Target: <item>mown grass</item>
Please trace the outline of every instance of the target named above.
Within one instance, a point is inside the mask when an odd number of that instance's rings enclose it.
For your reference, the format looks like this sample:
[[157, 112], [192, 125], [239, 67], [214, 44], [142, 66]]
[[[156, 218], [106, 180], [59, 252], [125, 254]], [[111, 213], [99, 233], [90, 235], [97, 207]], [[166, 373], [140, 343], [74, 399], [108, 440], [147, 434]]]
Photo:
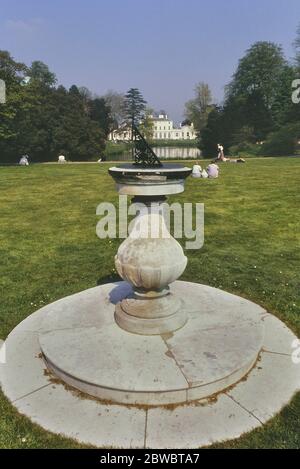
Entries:
[[[0, 242], [0, 284], [1, 292], [0, 315], [0, 339], [4, 339], [17, 324], [41, 306], [62, 297], [93, 286], [115, 276], [113, 258], [120, 240], [100, 240], [94, 231], [97, 223], [96, 208], [101, 201], [117, 202], [118, 198], [112, 181], [107, 172], [109, 164], [64, 165], [38, 165], [0, 168], [0, 201], [1, 219]], [[189, 261], [183, 279], [212, 285], [255, 301], [280, 318], [300, 337], [299, 275], [300, 257], [299, 233], [300, 229], [300, 159], [295, 158], [249, 159], [245, 165], [223, 164], [219, 180], [201, 180], [189, 178], [186, 184], [186, 192], [171, 199], [183, 202], [205, 202], [205, 245], [199, 251], [186, 251]], [[289, 406], [262, 428], [233, 441], [218, 445], [216, 447], [253, 447], [300, 448], [300, 395], [297, 395]], [[48, 433], [18, 414], [1, 394], [0, 447], [11, 448], [26, 447], [73, 448], [82, 446], [68, 439]]]

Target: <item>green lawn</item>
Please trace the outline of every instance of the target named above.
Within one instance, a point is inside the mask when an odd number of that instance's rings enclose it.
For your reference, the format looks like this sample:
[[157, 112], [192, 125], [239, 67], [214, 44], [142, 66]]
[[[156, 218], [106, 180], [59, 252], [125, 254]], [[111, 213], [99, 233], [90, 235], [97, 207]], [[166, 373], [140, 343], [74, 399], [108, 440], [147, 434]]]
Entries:
[[[0, 208], [1, 212], [0, 249], [0, 278], [1, 292], [0, 315], [0, 338], [4, 339], [17, 324], [41, 306], [65, 296], [104, 282], [115, 275], [113, 258], [120, 240], [99, 240], [94, 232], [98, 218], [95, 213], [96, 207], [101, 201], [118, 201], [113, 182], [106, 172], [110, 164], [34, 165], [27, 167], [0, 167]], [[181, 202], [205, 202], [205, 245], [200, 251], [186, 251], [189, 261], [183, 279], [212, 285], [255, 301], [280, 318], [300, 337], [299, 271], [300, 263], [300, 158], [249, 159], [246, 164], [222, 164], [219, 180], [201, 180], [188, 178], [185, 193], [173, 198]], [[82, 447], [74, 441], [50, 434], [17, 413], [1, 394], [0, 399], [0, 447], [12, 448], [21, 447]], [[218, 447], [255, 447], [300, 448], [300, 393], [287, 408], [262, 428], [233, 441], [218, 445]]]

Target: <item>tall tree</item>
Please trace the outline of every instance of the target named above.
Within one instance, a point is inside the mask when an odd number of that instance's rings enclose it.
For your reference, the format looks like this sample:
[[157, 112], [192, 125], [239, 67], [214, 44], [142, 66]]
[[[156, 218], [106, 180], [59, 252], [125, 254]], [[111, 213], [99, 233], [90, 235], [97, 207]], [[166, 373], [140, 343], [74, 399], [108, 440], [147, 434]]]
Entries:
[[[232, 134], [237, 132], [239, 128], [246, 126], [253, 127], [257, 140], [263, 140], [269, 132], [273, 130], [280, 121], [278, 110], [283, 103], [286, 90], [291, 87], [286, 88], [286, 77], [289, 72], [289, 68], [281, 47], [273, 43], [262, 41], [254, 44], [246, 52], [245, 56], [240, 60], [236, 71], [231, 82], [226, 88], [226, 95], [224, 111], [230, 119], [232, 126]], [[239, 109], [236, 115], [231, 111], [235, 109]]]
[[278, 81], [281, 77], [284, 68], [287, 64], [281, 47], [273, 43], [264, 41], [260, 41], [252, 45], [246, 52], [245, 56], [240, 60], [236, 71], [231, 82], [226, 88], [226, 96], [227, 100], [236, 97], [242, 97], [247, 98], [255, 96], [263, 101], [266, 109], [270, 109], [276, 99], [278, 87]]
[[199, 142], [199, 147], [201, 148], [204, 157], [211, 157], [216, 156], [217, 148], [217, 144], [220, 143], [224, 145], [226, 150], [226, 131], [224, 117], [224, 112], [222, 107], [214, 106], [210, 113], [209, 113], [206, 126], [202, 130]]
[[83, 104], [84, 102], [84, 107], [86, 114], [89, 114], [90, 112], [91, 103], [93, 99], [93, 95], [92, 92], [86, 87], [82, 86], [78, 88], [80, 94], [82, 98]]
[[140, 91], [136, 88], [132, 88], [125, 94], [124, 110], [126, 118], [128, 119], [132, 126], [137, 125], [142, 118], [143, 117], [147, 102], [144, 99]]
[[126, 118], [124, 110], [125, 104], [125, 98], [124, 94], [111, 90], [110, 90], [102, 97], [104, 98], [107, 105], [110, 109], [110, 112], [113, 123], [114, 128], [118, 128], [119, 126], [122, 122]]
[[104, 98], [96, 98], [91, 101], [90, 108], [90, 116], [93, 121], [96, 121], [103, 131], [106, 138], [111, 131], [113, 126], [113, 122], [111, 116], [111, 111]]
[[98, 122], [94, 121], [90, 117], [85, 111], [85, 103], [79, 89], [74, 85], [68, 91], [61, 87], [56, 90], [54, 95], [57, 112], [52, 132], [52, 136], [51, 149], [56, 159], [59, 152], [63, 152], [68, 159], [77, 160], [86, 160], [99, 158], [99, 154], [104, 150], [104, 133]]
[[6, 87], [6, 102], [0, 105], [0, 158], [2, 162], [11, 160], [16, 150], [16, 138], [18, 134], [18, 130], [16, 124], [17, 120], [17, 116], [20, 111], [25, 105], [24, 96], [25, 92], [25, 88], [21, 86], [21, 83], [27, 73], [28, 70], [25, 64], [15, 61], [8, 51], [0, 51], [0, 79], [4, 80]]
[[189, 121], [193, 122], [196, 131], [200, 132], [205, 125], [206, 125], [209, 113], [212, 109], [212, 95], [210, 90], [209, 85], [203, 82], [199, 82], [195, 87], [195, 97], [187, 102], [185, 105], [185, 116]]

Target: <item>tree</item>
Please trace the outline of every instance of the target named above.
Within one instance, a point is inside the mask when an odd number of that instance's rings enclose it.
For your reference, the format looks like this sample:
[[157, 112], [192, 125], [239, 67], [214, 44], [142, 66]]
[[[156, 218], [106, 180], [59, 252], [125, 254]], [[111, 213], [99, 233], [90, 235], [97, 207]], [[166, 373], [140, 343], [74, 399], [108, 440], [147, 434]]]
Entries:
[[148, 107], [145, 111], [144, 116], [139, 126], [139, 130], [146, 139], [150, 140], [154, 137], [153, 136], [154, 125], [152, 115], [153, 117], [153, 109], [149, 108]]
[[0, 104], [0, 157], [2, 162], [11, 160], [16, 151], [16, 139], [18, 132], [16, 125], [17, 116], [20, 110], [25, 107], [24, 97], [25, 89], [21, 85], [21, 83], [28, 71], [26, 65], [20, 62], [16, 62], [9, 52], [0, 50], [0, 79], [4, 80], [6, 87], [6, 101], [4, 104]]
[[280, 111], [283, 115], [286, 104], [290, 101], [285, 94], [290, 91], [290, 85], [286, 86], [286, 80], [289, 73], [290, 69], [284, 57], [281, 47], [273, 43], [261, 41], [254, 44], [246, 52], [245, 56], [240, 60], [236, 71], [231, 82], [226, 88], [226, 96], [224, 109], [225, 113], [235, 108], [240, 109], [236, 118], [231, 112], [230, 116], [234, 132], [238, 131], [237, 126], [243, 127], [245, 125], [253, 128], [257, 140], [264, 140], [268, 133], [275, 129], [281, 122], [281, 118]]
[[245, 56], [240, 60], [236, 71], [231, 82], [226, 88], [224, 110], [224, 121], [227, 126], [228, 133], [226, 137], [229, 146], [242, 142], [236, 142], [236, 135], [242, 135], [240, 129], [247, 127], [253, 129], [253, 138], [258, 141], [264, 140], [269, 133], [277, 128], [284, 122], [287, 111], [290, 105], [291, 100], [289, 96], [291, 87], [289, 81], [291, 77], [292, 69], [288, 64], [284, 57], [281, 47], [271, 42], [257, 42], [250, 47], [246, 52]]
[[31, 79], [31, 80], [40, 82], [43, 85], [51, 87], [55, 85], [57, 81], [56, 75], [50, 71], [48, 66], [41, 61], [34, 61], [32, 63], [28, 73]]
[[[225, 144], [224, 139], [226, 136], [224, 125], [224, 115], [223, 108], [216, 106], [214, 106], [210, 113], [209, 113], [206, 126], [202, 130], [199, 145], [203, 153], [203, 157], [211, 157], [216, 156], [217, 148], [217, 143]], [[225, 149], [226, 151], [226, 144]]]
[[125, 106], [125, 99], [124, 94], [116, 92], [112, 90], [110, 90], [102, 97], [104, 98], [107, 105], [110, 109], [111, 118], [113, 122], [113, 126], [114, 128], [118, 128], [119, 126], [124, 120], [126, 118], [124, 110]]
[[252, 45], [246, 52], [246, 54], [239, 62], [237, 70], [233, 75], [233, 79], [227, 87], [226, 94], [228, 100], [232, 97], [241, 96], [248, 97], [258, 92], [258, 90], [267, 108], [273, 105], [277, 90], [278, 80], [282, 73], [283, 69], [287, 63], [283, 55], [282, 47], [270, 42], [260, 41]]
[[90, 113], [90, 109], [91, 103], [93, 99], [93, 95], [91, 91], [86, 87], [83, 86], [78, 88], [80, 94], [82, 98], [83, 104], [84, 102], [84, 107], [86, 114], [88, 114]]
[[187, 120], [193, 122], [196, 131], [200, 132], [205, 125], [206, 125], [209, 113], [212, 109], [212, 95], [208, 84], [199, 81], [195, 88], [195, 98], [188, 101], [185, 105], [185, 116]]
[[106, 138], [112, 129], [113, 125], [113, 121], [111, 117], [111, 111], [104, 98], [96, 98], [90, 102], [90, 116], [93, 121], [96, 121], [103, 131]]
[[181, 126], [191, 126], [192, 122], [191, 120], [186, 118], [187, 119], [185, 119], [181, 122]]
[[[296, 68], [288, 64], [282, 68], [282, 73], [278, 76], [277, 91], [276, 95], [272, 109], [272, 116], [274, 124], [274, 130], [278, 129], [287, 122], [294, 120], [291, 117], [295, 107], [299, 106], [294, 104], [291, 97], [292, 87], [293, 80], [299, 77]], [[299, 112], [298, 114], [298, 120], [299, 118]]]
[[0, 78], [6, 82], [7, 88], [13, 83], [15, 84], [21, 82], [28, 71], [28, 69], [24, 63], [18, 62], [15, 61], [8, 51], [0, 50]]
[[54, 100], [56, 112], [51, 132], [52, 136], [51, 145], [51, 153], [56, 160], [58, 153], [62, 152], [66, 155], [68, 159], [77, 160], [87, 160], [99, 158], [99, 154], [103, 151], [105, 144], [104, 133], [98, 122], [94, 121], [90, 117], [85, 111], [85, 103], [79, 89], [74, 85], [67, 91], [62, 87], [58, 87], [54, 94]]
[[[125, 115], [133, 127], [134, 125], [138, 125], [143, 116], [145, 109], [147, 104], [142, 95], [140, 91], [136, 88], [132, 88], [125, 94], [124, 109]], [[133, 139], [133, 134], [132, 137]]]

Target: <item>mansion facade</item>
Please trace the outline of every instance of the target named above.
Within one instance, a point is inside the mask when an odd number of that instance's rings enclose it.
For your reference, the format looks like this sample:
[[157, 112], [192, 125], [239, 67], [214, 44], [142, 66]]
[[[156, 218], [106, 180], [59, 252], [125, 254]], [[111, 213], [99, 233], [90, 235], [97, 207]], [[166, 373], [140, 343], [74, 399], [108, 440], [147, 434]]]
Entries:
[[161, 114], [157, 117], [152, 116], [153, 128], [153, 139], [156, 140], [192, 140], [196, 139], [196, 133], [192, 122], [191, 125], [180, 125], [179, 128], [174, 127], [173, 121], [169, 119], [166, 114]]
[[[153, 126], [153, 133], [152, 140], [195, 140], [197, 136], [192, 122], [191, 125], [180, 125], [178, 128], [174, 126], [173, 121], [169, 119], [166, 114], [159, 114], [157, 117], [153, 116], [149, 116], [152, 122]], [[119, 128], [112, 131], [108, 136], [109, 140], [114, 141], [131, 141], [131, 127], [127, 123], [123, 123]]]

